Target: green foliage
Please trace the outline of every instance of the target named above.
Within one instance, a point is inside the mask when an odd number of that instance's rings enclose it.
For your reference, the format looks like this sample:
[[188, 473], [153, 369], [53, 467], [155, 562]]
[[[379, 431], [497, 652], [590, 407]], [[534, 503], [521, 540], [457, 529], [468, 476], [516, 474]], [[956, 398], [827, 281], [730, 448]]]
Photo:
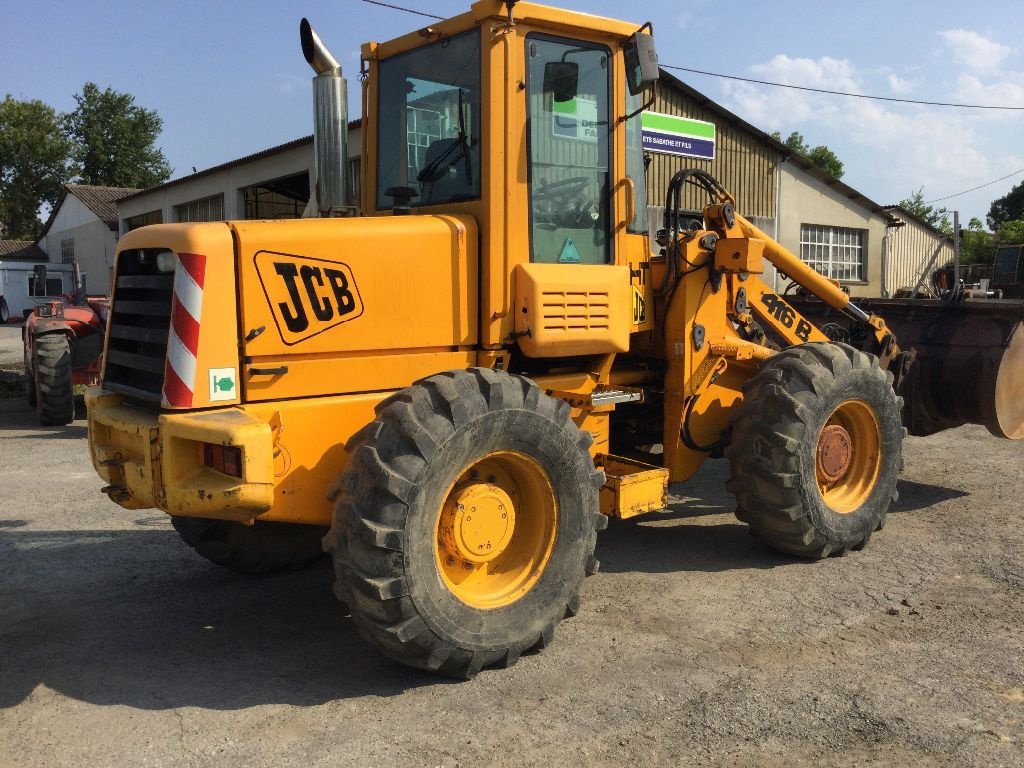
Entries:
[[68, 160], [70, 143], [60, 130], [59, 117], [53, 108], [38, 100], [18, 101], [8, 94], [0, 106], [0, 236], [7, 239], [35, 239], [43, 226], [38, 218], [38, 210], [42, 204], [54, 205], [70, 173]]
[[1010, 221], [1003, 222], [998, 228], [996, 234], [997, 241], [1001, 244], [1024, 244], [1024, 216]]
[[780, 132], [775, 131], [771, 137], [781, 142], [794, 152], [804, 157], [821, 170], [839, 180], [844, 174], [844, 166], [835, 153], [823, 144], [810, 149], [801, 133], [794, 131], [783, 141]]
[[132, 95], [108, 89], [101, 91], [95, 83], [87, 82], [80, 93], [74, 96], [77, 105], [75, 110], [64, 118], [65, 131], [74, 143], [73, 157], [80, 167], [80, 178], [83, 183], [103, 186], [147, 188], [165, 181], [170, 177], [171, 169], [162, 151], [155, 146], [155, 142], [162, 129], [162, 120], [155, 111], [136, 106]]
[[1014, 187], [1004, 196], [992, 202], [987, 218], [987, 223], [992, 230], [998, 230], [1001, 225], [1007, 222], [1024, 219], [1024, 180]]
[[35, 239], [43, 228], [37, 214], [42, 205], [55, 205], [65, 183], [72, 180], [95, 185], [147, 188], [170, 178], [171, 170], [162, 152], [154, 145], [163, 124], [157, 112], [136, 106], [133, 96], [108, 89], [102, 91], [93, 83], [87, 83], [75, 98], [77, 105], [72, 113], [63, 115], [39, 100], [19, 101], [8, 95], [0, 105], [0, 236], [11, 239]]
[[977, 218], [972, 218], [963, 233], [961, 243], [961, 263], [965, 265], [974, 264], [993, 264], [997, 245], [991, 233], [985, 230], [983, 223]]
[[923, 186], [909, 197], [899, 202], [900, 207], [922, 219], [945, 234], [951, 235], [953, 231], [949, 210], [944, 207], [935, 207], [924, 203]]

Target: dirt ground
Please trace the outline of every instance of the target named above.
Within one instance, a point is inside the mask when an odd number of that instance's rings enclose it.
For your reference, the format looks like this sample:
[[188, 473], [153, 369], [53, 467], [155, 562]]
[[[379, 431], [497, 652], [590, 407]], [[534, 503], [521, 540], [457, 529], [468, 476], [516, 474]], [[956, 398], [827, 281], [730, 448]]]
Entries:
[[[470, 682], [450, 682], [396, 666], [365, 645], [330, 592], [329, 564], [271, 577], [238, 576], [197, 558], [158, 511], [127, 512], [106, 499], [88, 462], [85, 421], [62, 428], [41, 428], [19, 398], [0, 400], [0, 763], [4, 766], [266, 766], [785, 765], [1018, 766], [1024, 763], [1024, 472], [1024, 444], [996, 440], [976, 426], [907, 442], [899, 497], [886, 526], [863, 551], [817, 563], [777, 555], [756, 542], [733, 517], [724, 461], [711, 461], [694, 481], [676, 487], [670, 511], [611, 526], [599, 539], [600, 573], [586, 582], [580, 614], [559, 626], [554, 645], [506, 670], [486, 670]], [[1, 328], [0, 369], [20, 366], [17, 328]]]

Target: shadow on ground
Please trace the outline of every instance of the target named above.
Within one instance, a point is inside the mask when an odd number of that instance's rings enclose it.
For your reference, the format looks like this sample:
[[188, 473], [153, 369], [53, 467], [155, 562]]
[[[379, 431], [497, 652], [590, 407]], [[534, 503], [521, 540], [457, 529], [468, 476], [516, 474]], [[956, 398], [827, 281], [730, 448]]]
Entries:
[[915, 482], [901, 479], [897, 485], [899, 496], [898, 500], [890, 506], [890, 512], [898, 512], [917, 511], [942, 502], [970, 495], [965, 491], [958, 489]]
[[261, 577], [237, 575], [199, 559], [169, 530], [149, 530], [132, 531], [33, 532], [5, 529], [0, 535], [0, 707], [15, 706], [41, 684], [81, 701], [154, 709], [194, 706], [221, 710], [275, 703], [310, 706], [341, 698], [368, 695], [389, 696], [417, 686], [443, 684], [444, 680], [391, 663], [360, 639], [344, 608], [331, 593], [332, 572], [326, 559], [306, 570]]
[[7, 431], [17, 431], [25, 434], [5, 435], [3, 439], [39, 439], [84, 440], [87, 436], [87, 428], [85, 420], [86, 410], [83, 397], [76, 396], [75, 414], [77, 422], [63, 426], [44, 426], [40, 424], [35, 408], [27, 404], [24, 398], [0, 398], [0, 433]]

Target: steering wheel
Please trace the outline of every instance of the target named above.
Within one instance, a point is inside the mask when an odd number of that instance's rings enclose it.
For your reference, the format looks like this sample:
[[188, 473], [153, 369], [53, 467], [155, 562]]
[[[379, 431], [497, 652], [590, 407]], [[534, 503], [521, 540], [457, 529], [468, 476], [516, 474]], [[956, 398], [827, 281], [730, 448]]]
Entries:
[[577, 196], [588, 186], [593, 182], [589, 177], [576, 176], [535, 187], [533, 194], [535, 201], [548, 200], [552, 201], [572, 198]]

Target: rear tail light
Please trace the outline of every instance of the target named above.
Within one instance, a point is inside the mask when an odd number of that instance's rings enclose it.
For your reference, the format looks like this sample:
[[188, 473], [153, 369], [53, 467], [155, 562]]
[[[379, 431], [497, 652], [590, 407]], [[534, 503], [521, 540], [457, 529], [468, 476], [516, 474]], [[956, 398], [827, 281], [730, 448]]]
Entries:
[[202, 443], [202, 464], [221, 473], [241, 479], [243, 475], [242, 470], [242, 448], [238, 446], [228, 446], [210, 443]]

